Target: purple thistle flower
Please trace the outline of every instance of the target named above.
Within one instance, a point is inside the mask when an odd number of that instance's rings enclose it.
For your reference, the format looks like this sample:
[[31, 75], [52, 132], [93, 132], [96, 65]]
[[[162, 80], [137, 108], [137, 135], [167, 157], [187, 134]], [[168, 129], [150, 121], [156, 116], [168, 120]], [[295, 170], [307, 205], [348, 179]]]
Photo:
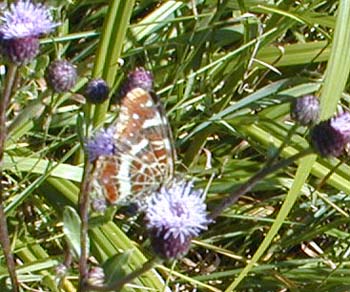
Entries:
[[158, 193], [152, 196], [147, 203], [145, 221], [150, 234], [153, 250], [160, 256], [167, 259], [171, 259], [178, 258], [186, 254], [190, 246], [191, 239], [199, 235], [202, 230], [206, 230], [209, 223], [211, 222], [207, 215], [204, 194], [202, 190], [193, 190], [193, 186], [192, 182], [180, 181], [174, 181], [169, 187], [163, 186]]
[[130, 72], [127, 77], [121, 88], [119, 96], [123, 97], [124, 96], [130, 91], [135, 88], [141, 88], [148, 92], [149, 92], [153, 90], [153, 76], [151, 72], [147, 70], [146, 70], [142, 67], [137, 67], [135, 70]]
[[0, 18], [1, 23], [0, 30], [2, 53], [6, 55], [10, 61], [18, 65], [24, 64], [32, 60], [39, 53], [39, 37], [52, 31], [58, 24], [53, 22], [49, 9], [41, 4], [34, 4], [27, 0], [25, 1], [19, 1], [10, 5], [10, 9], [4, 12]]
[[310, 135], [312, 144], [316, 151], [322, 156], [332, 156], [336, 157], [342, 154], [346, 146], [350, 141], [350, 113], [344, 112], [335, 117], [317, 124], [311, 131]]
[[0, 32], [4, 39], [22, 38], [31, 37], [38, 37], [44, 34], [51, 32], [58, 24], [53, 22], [51, 14], [49, 10], [44, 5], [40, 4], [34, 4], [28, 0], [26, 1], [19, 1], [16, 3], [12, 3], [9, 10], [4, 12], [0, 19], [3, 23], [0, 27]]
[[105, 156], [114, 155], [116, 149], [114, 141], [114, 135], [115, 131], [113, 127], [111, 127], [106, 129], [102, 129], [95, 133], [95, 135], [88, 140], [85, 144], [86, 153], [87, 153], [89, 161], [93, 162], [95, 160], [100, 156]]

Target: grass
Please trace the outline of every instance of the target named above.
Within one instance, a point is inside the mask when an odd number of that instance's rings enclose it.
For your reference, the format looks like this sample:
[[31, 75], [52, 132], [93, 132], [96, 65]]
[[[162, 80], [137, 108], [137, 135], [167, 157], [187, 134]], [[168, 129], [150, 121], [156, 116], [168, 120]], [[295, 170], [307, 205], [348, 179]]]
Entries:
[[[293, 123], [289, 117], [289, 101], [307, 93], [320, 96], [323, 120], [332, 116], [339, 105], [346, 109], [349, 102], [348, 88], [350, 32], [348, 28], [350, 8], [348, 1], [282, 1], [169, 1], [53, 1], [55, 16], [62, 24], [52, 36], [42, 40], [40, 56], [33, 62], [19, 69], [20, 77], [7, 109], [8, 132], [3, 163], [3, 183], [5, 191], [5, 209], [18, 277], [23, 291], [76, 291], [78, 284], [78, 260], [75, 256], [66, 276], [58, 280], [55, 267], [67, 259], [67, 246], [79, 249], [79, 232], [70, 232], [80, 225], [72, 210], [76, 210], [85, 157], [80, 143], [91, 133], [88, 123], [98, 127], [109, 123], [117, 114], [116, 106], [107, 102], [97, 107], [81, 103], [85, 83], [91, 76], [104, 78], [110, 85], [113, 97], [117, 93], [126, 74], [137, 66], [143, 66], [152, 71], [155, 78], [155, 89], [164, 104], [172, 130], [178, 155], [176, 169], [195, 181], [197, 186], [208, 190], [207, 199], [208, 209], [212, 210], [239, 186], [257, 173], [283, 142], [287, 143], [280, 153], [281, 161], [308, 148], [307, 128], [299, 128], [290, 140], [286, 140]], [[349, 291], [349, 175], [350, 165], [347, 157], [325, 159], [312, 155], [282, 169], [265, 178], [229, 208], [196, 240], [187, 256], [173, 264], [165, 263], [146, 273], [124, 290], [145, 291], [143, 287], [165, 292], [167, 287], [207, 291]], [[140, 219], [132, 221], [119, 211], [113, 218], [92, 217], [90, 221], [89, 237], [91, 258], [116, 275], [136, 270], [151, 257], [151, 250]], [[53, 106], [48, 106], [45, 101], [50, 92], [45, 89], [44, 73], [49, 61], [59, 56], [70, 60], [77, 66], [80, 77], [72, 92], [53, 96]], [[0, 286], [3, 292], [8, 288], [6, 263], [2, 260], [0, 268]]]

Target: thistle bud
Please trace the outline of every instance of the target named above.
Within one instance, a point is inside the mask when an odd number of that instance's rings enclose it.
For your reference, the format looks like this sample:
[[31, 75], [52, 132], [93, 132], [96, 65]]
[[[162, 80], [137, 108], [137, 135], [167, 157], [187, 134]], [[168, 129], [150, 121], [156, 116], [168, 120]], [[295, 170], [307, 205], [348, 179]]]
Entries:
[[102, 79], [92, 79], [88, 84], [85, 91], [85, 96], [87, 101], [94, 104], [98, 104], [102, 103], [107, 100], [109, 93], [109, 88], [106, 82]]
[[49, 85], [55, 92], [60, 93], [66, 92], [73, 88], [76, 83], [77, 79], [77, 72], [75, 67], [69, 62], [65, 60], [56, 60], [50, 64], [47, 70], [46, 79]]
[[141, 88], [148, 92], [152, 91], [153, 89], [153, 76], [151, 72], [146, 70], [142, 67], [138, 67], [133, 71], [129, 73], [125, 82], [124, 82], [120, 91], [120, 96], [124, 96], [130, 91], [135, 88]]
[[307, 95], [302, 97], [301, 97], [294, 100], [291, 104], [291, 117], [298, 123], [303, 126], [309, 126], [314, 125], [317, 121], [319, 117], [319, 103], [318, 98], [312, 95]]

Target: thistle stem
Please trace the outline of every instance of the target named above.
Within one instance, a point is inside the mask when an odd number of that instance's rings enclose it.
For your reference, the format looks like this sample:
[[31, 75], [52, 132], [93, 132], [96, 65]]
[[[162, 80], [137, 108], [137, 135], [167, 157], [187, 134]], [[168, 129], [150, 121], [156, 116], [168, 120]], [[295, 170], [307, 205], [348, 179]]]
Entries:
[[113, 283], [109, 285], [103, 286], [88, 285], [85, 291], [93, 290], [94, 291], [120, 291], [125, 284], [129, 283], [133, 280], [144, 274], [146, 272], [150, 270], [155, 267], [155, 266], [160, 260], [159, 258], [155, 257], [144, 263], [142, 267], [139, 269], [134, 271], [123, 278], [118, 280]]
[[89, 174], [91, 173], [92, 165], [88, 160], [85, 164], [84, 174], [83, 181], [81, 185], [81, 188], [79, 200], [79, 208], [81, 221], [80, 240], [81, 248], [81, 252], [79, 262], [79, 286], [78, 291], [82, 292], [87, 290], [85, 289], [88, 271], [87, 267], [88, 249], [88, 219], [89, 201], [90, 179]]
[[217, 217], [227, 208], [235, 203], [239, 198], [241, 196], [250, 191], [257, 183], [270, 174], [278, 170], [288, 166], [292, 163], [296, 161], [301, 158], [314, 153], [313, 149], [308, 149], [298, 153], [286, 159], [279, 161], [274, 164], [270, 164], [266, 167], [263, 168], [252, 177], [248, 181], [244, 183], [227, 197], [227, 198], [223, 200], [219, 206], [217, 206], [211, 213], [209, 218], [214, 219]]
[[6, 216], [3, 204], [4, 200], [3, 187], [3, 160], [5, 144], [7, 134], [6, 123], [6, 111], [14, 84], [17, 68], [17, 66], [13, 65], [9, 65], [8, 71], [6, 76], [5, 85], [2, 97], [0, 97], [0, 243], [2, 247], [11, 281], [13, 292], [19, 292], [19, 285], [16, 273], [16, 269], [15, 264], [14, 257], [11, 250], [11, 245], [9, 236], [8, 232]]

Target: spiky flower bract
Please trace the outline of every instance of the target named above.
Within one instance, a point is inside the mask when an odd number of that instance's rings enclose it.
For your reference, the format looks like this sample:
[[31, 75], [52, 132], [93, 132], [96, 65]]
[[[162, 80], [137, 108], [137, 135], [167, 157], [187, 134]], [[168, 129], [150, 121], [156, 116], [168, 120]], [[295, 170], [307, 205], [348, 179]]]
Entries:
[[141, 88], [148, 92], [152, 91], [153, 89], [153, 76], [151, 72], [147, 70], [142, 67], [138, 67], [133, 71], [132, 71], [128, 74], [127, 78], [123, 84], [120, 91], [120, 96], [124, 96], [130, 91], [135, 88]]
[[53, 22], [50, 10], [41, 4], [34, 4], [27, 0], [25, 1], [19, 1], [10, 5], [9, 10], [5, 11], [0, 18], [1, 21], [0, 30], [2, 53], [13, 63], [20, 65], [24, 64], [32, 60], [39, 53], [39, 37], [52, 31], [58, 24]]
[[95, 160], [100, 156], [105, 156], [114, 155], [115, 153], [114, 132], [115, 132], [113, 127], [111, 127], [106, 129], [102, 129], [95, 133], [95, 135], [88, 140], [85, 144], [86, 153], [87, 153], [89, 161], [91, 161], [91, 162]]
[[319, 116], [319, 112], [320, 108], [319, 101], [317, 97], [313, 95], [308, 95], [301, 97], [294, 100], [291, 105], [291, 117], [298, 123], [303, 126], [310, 126], [316, 124], [318, 120]]
[[89, 270], [88, 275], [88, 279], [87, 281], [89, 285], [97, 286], [101, 286], [104, 284], [105, 278], [105, 274], [103, 268], [99, 267], [93, 267]]
[[322, 156], [332, 156], [336, 157], [342, 154], [346, 146], [350, 141], [350, 113], [344, 112], [335, 117], [317, 124], [311, 131], [310, 135], [311, 137], [311, 142], [316, 151]]
[[147, 203], [145, 220], [150, 235], [152, 246], [156, 254], [165, 259], [173, 259], [178, 258], [186, 254], [190, 246], [191, 239], [199, 235], [201, 231], [206, 230], [210, 221], [207, 216], [206, 205], [204, 201], [205, 197], [202, 190], [194, 190], [192, 182], [176, 180], [169, 186], [163, 186], [160, 191], [152, 196]]
[[46, 73], [46, 79], [49, 85], [55, 92], [60, 93], [66, 92], [73, 88], [76, 83], [78, 77], [76, 69], [69, 61], [65, 60], [54, 60], [49, 66]]

